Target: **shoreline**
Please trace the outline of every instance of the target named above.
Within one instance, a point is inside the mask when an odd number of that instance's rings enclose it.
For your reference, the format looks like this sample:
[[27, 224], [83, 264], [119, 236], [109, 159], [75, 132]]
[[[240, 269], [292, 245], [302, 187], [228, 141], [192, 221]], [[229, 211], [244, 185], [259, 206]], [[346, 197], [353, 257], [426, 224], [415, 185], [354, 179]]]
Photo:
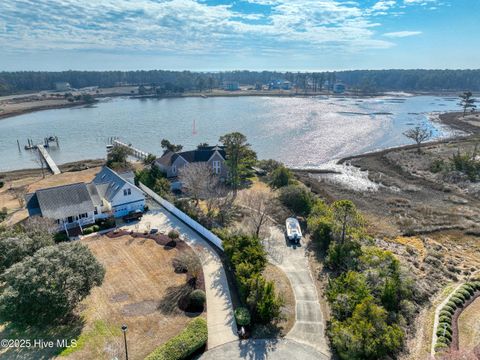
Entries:
[[[447, 97], [456, 96], [457, 94], [453, 92], [440, 93], [438, 92], [412, 92], [408, 93], [398, 92], [383, 92], [371, 95], [367, 94], [360, 95], [352, 93], [337, 94], [326, 91], [301, 93], [289, 92], [280, 90], [274, 91], [255, 90], [225, 91], [217, 91], [210, 93], [199, 93], [191, 92], [180, 94], [167, 95], [159, 96], [150, 94], [146, 95], [141, 95], [124, 92], [115, 92], [109, 93], [91, 94], [97, 100], [93, 104], [98, 103], [98, 99], [123, 97], [134, 100], [143, 99], [159, 99], [200, 98], [243, 97], [282, 97], [286, 98], [303, 97], [312, 97], [323, 96], [331, 98], [346, 98], [344, 97], [359, 99], [373, 98], [389, 96], [395, 97], [430, 96]], [[50, 104], [15, 109], [5, 112], [0, 112], [0, 120], [22, 115], [38, 111], [71, 108], [79, 106], [90, 105], [84, 102], [76, 102], [72, 103]], [[19, 97], [29, 95], [27, 94], [18, 94]], [[36, 101], [27, 101], [25, 103], [33, 103]], [[59, 99], [50, 99], [51, 102]], [[0, 97], [0, 105], [2, 100]]]

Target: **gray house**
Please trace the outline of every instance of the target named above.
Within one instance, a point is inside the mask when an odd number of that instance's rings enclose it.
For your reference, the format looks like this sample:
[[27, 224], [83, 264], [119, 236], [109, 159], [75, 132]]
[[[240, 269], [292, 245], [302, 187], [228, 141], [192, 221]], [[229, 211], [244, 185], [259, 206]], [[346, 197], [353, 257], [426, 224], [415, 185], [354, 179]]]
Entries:
[[112, 216], [118, 218], [137, 210], [143, 211], [145, 204], [145, 194], [134, 183], [129, 181], [129, 176], [123, 177], [108, 167], [103, 167], [101, 171], [97, 174], [91, 183], [78, 183], [42, 189], [26, 195], [26, 206], [30, 216], [42, 216], [56, 221], [60, 230], [68, 230], [78, 228], [82, 229], [86, 225], [93, 224], [96, 220]]
[[204, 147], [200, 147], [195, 150], [179, 152], [166, 151], [162, 156], [155, 161], [155, 163], [166, 175], [170, 179], [175, 179], [178, 175], [180, 169], [192, 163], [207, 163], [211, 168], [213, 172], [223, 179], [227, 179], [228, 169], [225, 162], [226, 154], [223, 146], [206, 146]]

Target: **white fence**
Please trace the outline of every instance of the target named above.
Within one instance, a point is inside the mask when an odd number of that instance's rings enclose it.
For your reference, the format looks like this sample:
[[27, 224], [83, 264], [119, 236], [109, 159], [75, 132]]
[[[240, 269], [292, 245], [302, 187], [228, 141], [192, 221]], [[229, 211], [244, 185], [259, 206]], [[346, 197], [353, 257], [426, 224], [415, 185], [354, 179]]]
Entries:
[[217, 236], [197, 222], [191, 218], [186, 214], [169, 202], [154, 192], [152, 190], [142, 183], [139, 183], [139, 187], [149, 196], [152, 198], [167, 210], [177, 217], [194, 230], [200, 234], [223, 251], [222, 240]]

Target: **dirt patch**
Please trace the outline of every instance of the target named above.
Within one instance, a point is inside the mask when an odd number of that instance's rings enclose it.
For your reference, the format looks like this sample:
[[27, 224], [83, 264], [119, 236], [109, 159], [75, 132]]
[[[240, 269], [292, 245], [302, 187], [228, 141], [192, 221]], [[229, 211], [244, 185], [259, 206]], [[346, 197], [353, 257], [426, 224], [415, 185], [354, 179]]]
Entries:
[[123, 302], [128, 300], [129, 298], [129, 294], [127, 293], [117, 293], [119, 294], [115, 294], [109, 299], [113, 302]]
[[141, 302], [128, 304], [124, 305], [122, 309], [122, 313], [126, 316], [143, 316], [148, 315], [154, 313], [157, 309], [159, 305], [159, 300], [146, 300]]

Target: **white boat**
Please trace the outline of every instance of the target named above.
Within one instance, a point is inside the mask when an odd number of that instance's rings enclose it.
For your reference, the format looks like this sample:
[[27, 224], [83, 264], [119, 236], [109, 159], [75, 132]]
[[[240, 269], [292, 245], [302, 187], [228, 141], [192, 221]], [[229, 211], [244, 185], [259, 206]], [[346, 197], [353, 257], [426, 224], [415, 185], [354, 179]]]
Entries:
[[301, 230], [300, 225], [297, 219], [293, 218], [287, 218], [286, 221], [286, 227], [287, 237], [289, 240], [294, 242], [298, 244], [299, 243], [301, 238], [302, 238], [302, 234]]

